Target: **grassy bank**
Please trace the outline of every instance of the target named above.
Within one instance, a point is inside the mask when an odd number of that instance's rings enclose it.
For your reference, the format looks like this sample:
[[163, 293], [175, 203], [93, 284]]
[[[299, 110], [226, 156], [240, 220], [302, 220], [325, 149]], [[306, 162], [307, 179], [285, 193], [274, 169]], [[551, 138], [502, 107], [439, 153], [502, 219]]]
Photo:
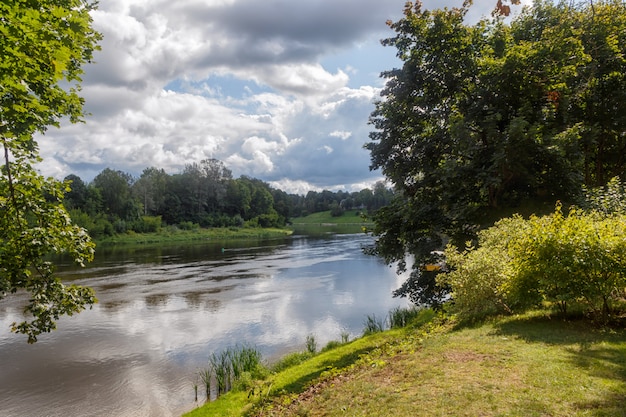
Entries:
[[304, 217], [292, 218], [291, 223], [295, 225], [300, 225], [341, 224], [361, 224], [365, 225], [371, 223], [364, 221], [361, 215], [361, 211], [357, 210], [347, 210], [340, 216], [333, 217], [329, 211], [314, 213]]
[[565, 322], [540, 312], [518, 317], [509, 317], [470, 327], [457, 326], [452, 320], [435, 319], [424, 325], [425, 320], [434, 317], [425, 312], [416, 323], [405, 328], [373, 334], [323, 352], [304, 362], [273, 374], [265, 381], [256, 383], [249, 391], [232, 392], [185, 415], [189, 417], [206, 416], [380, 416], [385, 415], [408, 416], [548, 416], [626, 416], [626, 331], [601, 329], [585, 321]]
[[101, 245], [146, 244], [154, 244], [175, 243], [197, 241], [222, 241], [252, 239], [272, 239], [285, 237], [290, 235], [292, 231], [286, 229], [264, 228], [219, 228], [183, 230], [172, 227], [167, 227], [156, 233], [146, 233], [144, 234], [132, 232], [97, 240], [96, 244]]

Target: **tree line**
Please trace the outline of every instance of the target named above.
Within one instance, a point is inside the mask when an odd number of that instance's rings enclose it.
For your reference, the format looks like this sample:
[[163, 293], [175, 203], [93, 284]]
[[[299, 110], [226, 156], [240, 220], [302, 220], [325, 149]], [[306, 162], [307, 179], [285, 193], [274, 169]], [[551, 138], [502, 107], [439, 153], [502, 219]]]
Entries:
[[200, 227], [283, 227], [293, 218], [317, 212], [330, 210], [333, 216], [340, 216], [346, 210], [357, 209], [370, 214], [393, 199], [393, 192], [380, 181], [371, 189], [364, 189], [358, 192], [336, 191], [310, 191], [305, 195], [289, 194], [273, 187], [264, 181], [246, 176], [235, 178], [223, 162], [216, 159], [207, 159], [197, 163], [187, 164], [180, 173], [170, 174], [156, 167], [145, 168], [138, 178], [124, 172], [107, 168], [100, 172], [90, 183], [86, 183], [77, 175], [69, 175], [64, 179], [69, 186], [64, 202], [74, 222], [88, 230], [92, 237], [97, 238], [126, 232], [130, 230], [137, 232], [155, 232], [163, 225], [173, 225], [185, 229]]

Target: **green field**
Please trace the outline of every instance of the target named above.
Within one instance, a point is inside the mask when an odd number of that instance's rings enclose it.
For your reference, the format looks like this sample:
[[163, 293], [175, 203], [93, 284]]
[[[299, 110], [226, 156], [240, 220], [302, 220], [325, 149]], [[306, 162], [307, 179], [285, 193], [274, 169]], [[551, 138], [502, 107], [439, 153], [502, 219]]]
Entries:
[[292, 218], [291, 223], [295, 225], [324, 225], [347, 224], [370, 225], [372, 220], [363, 219], [361, 210], [349, 210], [344, 212], [341, 216], [333, 217], [330, 211], [319, 212], [311, 214], [305, 217]]
[[460, 326], [452, 319], [437, 318], [424, 324], [433, 315], [427, 311], [417, 319], [418, 324], [361, 338], [322, 353], [304, 362], [272, 375], [267, 380], [257, 383], [254, 390], [227, 393], [219, 399], [189, 413], [187, 417], [212, 416], [510, 416], [626, 416], [626, 330], [599, 328], [586, 321], [563, 321], [544, 312], [504, 318], [473, 326]]

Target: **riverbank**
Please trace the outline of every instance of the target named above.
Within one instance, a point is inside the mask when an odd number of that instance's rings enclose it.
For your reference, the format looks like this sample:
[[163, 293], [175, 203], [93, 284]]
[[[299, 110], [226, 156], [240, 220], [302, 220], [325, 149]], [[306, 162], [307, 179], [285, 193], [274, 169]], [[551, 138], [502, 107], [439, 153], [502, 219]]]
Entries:
[[258, 390], [243, 392], [232, 392], [185, 415], [189, 417], [208, 416], [290, 416], [379, 415], [416, 416], [448, 415], [601, 416], [626, 416], [626, 331], [601, 329], [585, 321], [565, 321], [552, 317], [546, 312], [535, 312], [523, 316], [507, 317], [469, 327], [425, 313], [407, 327], [370, 335], [323, 352], [309, 360], [272, 375], [266, 380], [257, 384]]
[[333, 216], [330, 211], [317, 212], [306, 216], [292, 219], [291, 222], [294, 225], [348, 225], [371, 226], [373, 223], [362, 216], [362, 212], [359, 210], [347, 210], [339, 216]]
[[293, 231], [288, 229], [270, 228], [211, 228], [207, 229], [199, 228], [191, 230], [184, 230], [173, 227], [166, 227], [155, 233], [137, 233], [131, 232], [101, 239], [96, 241], [97, 246], [130, 245], [137, 245], [177, 243], [200, 241], [212, 241], [216, 242], [232, 240], [249, 240], [256, 239], [263, 240], [283, 238], [291, 235]]

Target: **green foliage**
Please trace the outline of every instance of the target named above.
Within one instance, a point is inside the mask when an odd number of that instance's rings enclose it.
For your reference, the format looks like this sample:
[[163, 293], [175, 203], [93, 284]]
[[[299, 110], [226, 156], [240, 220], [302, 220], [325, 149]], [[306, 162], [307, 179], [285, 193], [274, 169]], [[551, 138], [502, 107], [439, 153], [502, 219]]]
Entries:
[[244, 345], [226, 349], [218, 353], [212, 353], [209, 357], [209, 363], [208, 367], [200, 370], [198, 374], [205, 388], [207, 402], [210, 398], [211, 387], [215, 387], [217, 397], [233, 389], [247, 389], [254, 379], [259, 379], [267, 376], [267, 369], [263, 366], [261, 353], [255, 348]]
[[619, 177], [614, 177], [604, 186], [592, 188], [583, 187], [584, 195], [585, 193], [584, 200], [581, 205], [584, 209], [597, 211], [606, 214], [617, 213], [626, 214], [626, 186], [621, 182]]
[[11, 325], [11, 331], [27, 334], [29, 343], [35, 342], [40, 334], [54, 329], [60, 316], [74, 314], [97, 301], [91, 289], [71, 285], [66, 286], [53, 276], [54, 266], [45, 258], [52, 253], [66, 253], [80, 265], [92, 259], [94, 246], [85, 230], [72, 224], [63, 204], [63, 194], [69, 190], [66, 184], [39, 175], [33, 167], [40, 161], [37, 144], [33, 138], [34, 133], [44, 133], [49, 126], [58, 126], [60, 119], [66, 116], [72, 122], [81, 121], [83, 100], [78, 94], [82, 65], [90, 60], [101, 36], [91, 28], [90, 12], [94, 4], [81, 0], [51, 1], [44, 2], [27, 2], [5, 1], [0, 4], [0, 87], [0, 141], [4, 151], [0, 179], [0, 299], [19, 290], [25, 290], [31, 295], [24, 308], [26, 320]]
[[85, 229], [93, 239], [100, 239], [105, 237], [109, 237], [115, 235], [113, 226], [102, 213], [94, 216], [91, 216], [80, 209], [70, 209], [69, 213], [73, 223]]
[[347, 342], [335, 341], [330, 341], [322, 348], [321, 352], [323, 352], [334, 349]]
[[364, 324], [363, 335], [369, 335], [375, 333], [383, 332], [385, 329], [385, 324], [383, 319], [375, 317], [376, 315], [367, 315]]
[[277, 373], [302, 363], [309, 359], [314, 355], [307, 351], [306, 351], [304, 352], [295, 352], [284, 356], [276, 363], [271, 367], [272, 371]]
[[388, 314], [388, 323], [390, 329], [406, 327], [410, 325], [418, 319], [421, 319], [424, 314], [425, 309], [415, 306], [411, 306], [409, 307], [397, 307], [391, 310]]
[[139, 219], [134, 221], [131, 226], [132, 230], [139, 233], [155, 233], [159, 232], [162, 226], [162, 221], [160, 216], [141, 216]]
[[561, 312], [567, 313], [568, 306], [583, 304], [595, 319], [605, 321], [615, 315], [617, 306], [626, 293], [626, 217], [622, 215], [602, 215], [597, 212], [585, 212], [572, 208], [566, 217], [558, 205], [554, 214], [525, 220], [518, 216], [500, 221], [492, 228], [482, 231], [479, 235], [478, 248], [470, 248], [459, 254], [453, 245], [446, 249], [447, 262], [454, 270], [448, 274], [440, 276], [440, 281], [451, 287], [455, 310], [466, 316], [477, 316], [496, 313], [522, 311], [545, 300], [558, 307]]
[[317, 351], [317, 342], [314, 335], [310, 334], [311, 335], [307, 335], [306, 342], [306, 351], [311, 354], [315, 354]]
[[626, 45], [622, 35], [626, 29], [626, 6], [623, 2], [607, 1], [578, 3], [537, 1], [508, 23], [500, 18], [481, 21], [468, 26], [466, 16], [473, 2], [465, 2], [462, 7], [437, 10], [425, 10], [420, 2], [407, 3], [402, 19], [388, 24], [395, 34], [382, 43], [395, 48], [403, 67], [382, 73], [387, 82], [370, 120], [374, 128], [366, 147], [371, 153], [371, 169], [381, 169], [396, 190], [396, 200], [373, 216], [376, 225], [372, 232], [377, 237], [375, 252], [390, 263], [399, 262], [399, 272], [405, 271], [404, 258], [408, 252], [415, 258], [411, 279], [398, 292], [420, 302], [437, 305], [442, 298], [429, 275], [421, 273], [433, 250], [439, 250], [448, 239], [457, 246], [475, 237], [484, 213], [514, 207], [527, 200], [574, 201], [580, 195], [582, 185], [593, 187], [604, 185], [612, 177], [623, 174], [626, 168], [623, 133], [626, 129], [626, 87], [624, 72]]
[[199, 224], [194, 223], [189, 221], [183, 221], [177, 225], [178, 227], [179, 228], [183, 230], [196, 230], [200, 228]]
[[513, 262], [515, 244], [529, 234], [529, 225], [520, 215], [500, 220], [492, 227], [479, 232], [478, 239], [478, 246], [470, 246], [460, 254], [454, 245], [448, 245], [445, 252], [446, 263], [452, 270], [446, 274], [440, 274], [437, 279], [438, 283], [450, 287], [455, 310], [462, 314], [466, 318], [474, 318], [491, 314], [510, 313], [517, 308], [530, 306], [539, 301], [538, 297], [533, 297], [530, 288], [518, 288], [514, 291], [516, 271]]

